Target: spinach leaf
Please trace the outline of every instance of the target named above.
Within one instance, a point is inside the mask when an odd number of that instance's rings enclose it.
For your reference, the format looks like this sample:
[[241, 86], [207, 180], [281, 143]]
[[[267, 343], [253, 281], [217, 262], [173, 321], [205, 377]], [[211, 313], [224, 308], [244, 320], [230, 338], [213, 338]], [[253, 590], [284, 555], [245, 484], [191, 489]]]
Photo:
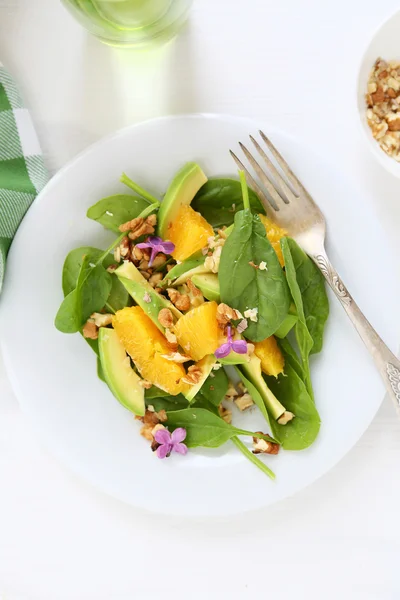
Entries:
[[[64, 262], [62, 274], [62, 287], [64, 296], [68, 295], [76, 287], [79, 274], [81, 270], [83, 260], [86, 255], [88, 261], [86, 262], [96, 264], [104, 253], [101, 249], [85, 246], [83, 247], [79, 247], [69, 252]], [[112, 254], [107, 254], [101, 263], [106, 268], [115, 262]]]
[[194, 401], [191, 403], [191, 407], [198, 409], [198, 408], [207, 410], [218, 417], [220, 417], [218, 407], [214, 403], [210, 402], [207, 398], [200, 394], [196, 394]]
[[86, 255], [83, 259], [78, 277], [76, 288], [65, 297], [60, 307], [56, 316], [55, 323], [57, 329], [64, 333], [77, 333], [93, 312], [98, 312], [104, 307], [111, 290], [111, 275], [100, 265], [90, 266], [92, 260]]
[[77, 296], [75, 288], [64, 299], [57, 313], [55, 320], [55, 326], [60, 332], [67, 333], [76, 333], [80, 329], [79, 315], [77, 307]]
[[277, 341], [282, 350], [285, 355], [285, 359], [286, 361], [290, 360], [290, 363], [292, 367], [296, 372], [300, 378], [304, 381], [305, 377], [304, 371], [302, 365], [296, 352], [287, 338]]
[[110, 312], [115, 313], [123, 308], [132, 304], [131, 298], [128, 292], [122, 283], [116, 275], [113, 272], [111, 275], [111, 281], [112, 283], [111, 290], [106, 303], [106, 309]]
[[294, 419], [285, 425], [281, 425], [275, 421], [271, 419], [271, 426], [274, 437], [279, 440], [283, 447], [288, 450], [300, 450], [309, 447], [315, 440], [318, 434], [320, 427], [320, 417], [313, 401], [307, 390], [306, 386], [295, 370], [292, 365], [293, 357], [285, 353], [285, 375], [279, 375], [277, 379], [270, 377], [266, 378], [269, 386], [274, 394], [284, 402], [287, 409], [295, 414]]
[[[225, 421], [211, 412], [202, 408], [189, 408], [189, 409], [167, 412], [168, 418], [167, 424], [172, 430], [179, 427], [185, 428], [187, 433], [185, 444], [189, 447], [196, 447], [200, 446], [205, 447], [215, 448], [222, 445], [234, 436], [243, 435], [253, 437], [254, 433], [234, 427], [225, 422]], [[263, 439], [270, 440], [269, 437], [257, 433], [257, 436]]]
[[154, 385], [152, 385], [152, 387], [148, 389], [145, 390], [145, 400], [149, 400], [149, 401], [155, 398], [173, 398], [168, 393]]
[[167, 411], [172, 411], [185, 409], [190, 405], [184, 396], [180, 394], [176, 396], [171, 396], [163, 392], [164, 396], [160, 397], [149, 398], [145, 396], [145, 400], [146, 406], [153, 406], [156, 412], [157, 412], [163, 409]]
[[140, 197], [127, 194], [116, 194], [102, 199], [89, 208], [87, 212], [87, 217], [98, 222], [106, 228], [120, 234], [119, 226], [124, 223], [139, 216], [140, 213], [149, 206], [149, 202], [145, 199]]
[[329, 315], [329, 305], [324, 278], [315, 264], [304, 252], [293, 239], [289, 238], [287, 240], [296, 273], [296, 277], [302, 298], [305, 318], [308, 330], [313, 340], [313, 346], [311, 350], [311, 354], [319, 353], [322, 349], [324, 328]]
[[196, 396], [196, 403], [200, 396], [201, 397], [209, 401], [213, 406], [219, 406], [226, 394], [229, 386], [229, 381], [224, 369], [222, 368], [216, 371], [212, 371], [210, 376], [206, 380]]
[[[243, 209], [243, 202], [241, 185], [239, 181], [227, 178], [215, 178], [208, 181], [199, 190], [191, 204], [192, 208], [201, 213], [204, 218], [215, 228], [221, 227], [225, 225], [228, 226], [234, 222], [235, 213]], [[253, 190], [249, 189], [249, 199], [252, 212], [265, 214], [265, 211], [258, 197]]]
[[[253, 215], [249, 209], [245, 209], [236, 214], [234, 229], [226, 241], [222, 250], [219, 271], [219, 277], [221, 301], [238, 310], [243, 314], [247, 309], [258, 308], [258, 318], [257, 322], [248, 321], [248, 327], [242, 335], [253, 341], [261, 341], [274, 334], [275, 330], [279, 327], [287, 315], [290, 305], [290, 294], [284, 273], [279, 263], [277, 256], [266, 235], [265, 229], [258, 215]], [[250, 263], [258, 265], [263, 261], [267, 262], [267, 270], [261, 270], [254, 267]]]
[[313, 399], [313, 394], [309, 362], [309, 357], [313, 344], [313, 339], [308, 329], [304, 312], [302, 296], [300, 288], [297, 279], [297, 274], [292, 255], [289, 238], [283, 238], [281, 241], [281, 246], [284, 259], [287, 280], [291, 294], [296, 308], [298, 319], [295, 325], [295, 331], [296, 339], [300, 352], [305, 380], [308, 391]]

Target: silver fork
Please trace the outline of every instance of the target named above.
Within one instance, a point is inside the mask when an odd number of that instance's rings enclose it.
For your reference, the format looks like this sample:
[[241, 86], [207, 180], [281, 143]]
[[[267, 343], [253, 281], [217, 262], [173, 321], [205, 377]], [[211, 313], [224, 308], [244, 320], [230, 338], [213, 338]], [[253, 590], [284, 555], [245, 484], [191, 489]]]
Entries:
[[[239, 158], [231, 150], [230, 152], [238, 167], [245, 172], [248, 183], [258, 194], [265, 208], [272, 216], [273, 221], [286, 230], [312, 259], [318, 267], [342, 305], [375, 362], [397, 411], [400, 417], [400, 362], [383, 341], [363, 314], [329, 260], [324, 247], [326, 228], [324, 216], [312, 198], [267, 136], [261, 131], [258, 131], [269, 152], [275, 160], [280, 169], [276, 167], [267, 153], [251, 134], [250, 139], [258, 153], [258, 161], [240, 141], [240, 147], [265, 189], [263, 190]], [[261, 158], [268, 170], [263, 169], [258, 162]]]

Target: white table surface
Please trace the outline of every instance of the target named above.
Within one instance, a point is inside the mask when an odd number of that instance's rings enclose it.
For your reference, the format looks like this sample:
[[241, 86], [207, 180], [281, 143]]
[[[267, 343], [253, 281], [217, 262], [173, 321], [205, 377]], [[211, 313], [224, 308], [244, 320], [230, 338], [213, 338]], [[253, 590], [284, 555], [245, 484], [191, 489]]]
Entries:
[[[400, 597], [399, 559], [400, 555], [400, 425], [386, 400], [368, 431], [341, 463], [311, 487], [274, 507], [234, 518], [209, 521], [159, 517], [136, 510], [102, 494], [69, 473], [41, 445], [18, 406], [0, 359], [0, 600], [173, 599], [268, 598], [394, 600]], [[358, 61], [374, 29], [399, 6], [397, 0], [336, 0], [333, 4], [316, 0], [196, 0], [189, 24], [177, 40], [160, 51], [143, 54], [113, 50], [88, 37], [56, 0], [0, 0], [0, 58], [18, 81], [34, 119], [49, 168], [52, 173], [89, 144], [117, 128], [159, 115], [201, 111], [229, 113], [267, 120], [318, 147], [330, 160], [358, 178], [361, 189], [372, 193], [395, 255], [399, 256], [400, 183], [377, 164], [365, 145], [355, 111], [355, 85]]]

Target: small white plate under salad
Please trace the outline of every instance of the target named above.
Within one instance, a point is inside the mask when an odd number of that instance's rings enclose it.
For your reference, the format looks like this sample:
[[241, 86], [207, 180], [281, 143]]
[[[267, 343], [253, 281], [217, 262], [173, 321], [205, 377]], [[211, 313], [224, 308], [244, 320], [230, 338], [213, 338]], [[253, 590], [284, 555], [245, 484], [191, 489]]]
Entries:
[[235, 514], [269, 505], [309, 485], [339, 461], [365, 431], [382, 401], [384, 390], [370, 358], [339, 304], [326, 288], [316, 268], [284, 231], [275, 228], [228, 153], [262, 126], [322, 208], [328, 224], [328, 251], [344, 280], [349, 282], [359, 305], [392, 348], [398, 340], [394, 317], [399, 297], [393, 258], [369, 199], [359, 194], [356, 185], [297, 141], [267, 125], [230, 116], [192, 115], [158, 119], [124, 129], [88, 148], [52, 179], [31, 207], [19, 229], [10, 252], [5, 286], [0, 303], [1, 348], [15, 393], [48, 448], [73, 471], [103, 491], [134, 506], [164, 514], [213, 516]]

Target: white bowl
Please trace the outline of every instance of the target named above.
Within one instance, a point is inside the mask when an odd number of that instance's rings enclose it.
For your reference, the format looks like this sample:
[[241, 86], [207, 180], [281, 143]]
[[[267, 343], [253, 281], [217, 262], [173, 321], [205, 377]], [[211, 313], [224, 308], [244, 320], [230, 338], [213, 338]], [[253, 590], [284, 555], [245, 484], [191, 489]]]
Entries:
[[382, 165], [395, 176], [400, 177], [400, 163], [387, 155], [380, 147], [378, 143], [373, 137], [367, 122], [365, 97], [370, 72], [377, 58], [380, 57], [387, 61], [400, 60], [400, 11], [398, 11], [380, 26], [370, 42], [363, 56], [359, 72], [357, 91], [357, 97], [359, 113], [362, 127], [366, 135], [370, 149]]

